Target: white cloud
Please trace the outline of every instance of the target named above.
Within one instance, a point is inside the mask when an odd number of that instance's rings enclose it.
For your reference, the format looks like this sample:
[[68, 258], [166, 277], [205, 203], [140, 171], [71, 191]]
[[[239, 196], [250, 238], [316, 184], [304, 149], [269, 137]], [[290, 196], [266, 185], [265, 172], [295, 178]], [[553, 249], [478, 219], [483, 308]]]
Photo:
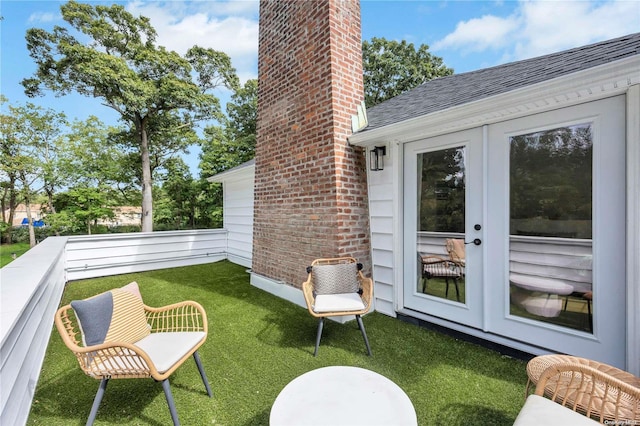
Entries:
[[473, 51], [482, 51], [492, 48], [500, 48], [508, 42], [507, 38], [509, 34], [516, 30], [518, 26], [518, 20], [514, 17], [510, 17], [504, 18], [491, 15], [486, 15], [480, 18], [475, 18], [458, 23], [454, 32], [449, 34], [443, 39], [435, 42], [432, 46], [434, 50], [448, 49], [446, 48], [461, 50], [466, 52]]
[[37, 12], [30, 15], [28, 19], [28, 23], [47, 23], [55, 21], [61, 18], [61, 14], [57, 13], [41, 12]]
[[145, 2], [136, 1], [128, 4], [127, 9], [131, 14], [147, 16], [158, 33], [157, 43], [183, 55], [190, 47], [196, 45], [221, 51], [229, 55], [242, 81], [248, 78], [257, 78], [258, 23], [258, 3], [254, 1], [241, 1], [237, 1]]
[[453, 50], [463, 54], [471, 52], [503, 51], [501, 62], [524, 59], [613, 38], [640, 31], [640, 3], [636, 0], [576, 1], [529, 1], [521, 0], [512, 14], [506, 17], [490, 15], [459, 22], [454, 31], [432, 45], [434, 50]]

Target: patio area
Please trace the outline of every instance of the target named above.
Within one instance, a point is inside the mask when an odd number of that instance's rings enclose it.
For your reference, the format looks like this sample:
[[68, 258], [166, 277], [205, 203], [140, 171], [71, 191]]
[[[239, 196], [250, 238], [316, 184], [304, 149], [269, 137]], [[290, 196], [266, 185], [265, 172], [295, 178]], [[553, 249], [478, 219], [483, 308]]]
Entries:
[[[308, 371], [326, 366], [343, 365], [365, 368], [386, 376], [404, 390], [414, 405], [420, 425], [512, 425], [524, 402], [524, 391], [527, 378], [524, 361], [507, 357], [482, 347], [412, 325], [378, 313], [367, 314], [364, 319], [373, 354], [368, 358], [355, 320], [343, 325], [332, 322], [326, 323], [318, 356], [313, 357], [317, 322], [305, 309], [251, 286], [246, 268], [227, 261], [207, 264], [71, 282], [67, 284], [61, 304], [90, 296], [137, 280], [146, 305], [159, 306], [184, 300], [196, 300], [208, 311], [209, 338], [199, 352], [214, 394], [208, 399], [194, 362], [188, 361], [169, 379], [181, 424], [268, 425], [271, 406], [283, 387], [293, 379]], [[83, 424], [86, 420], [99, 382], [84, 375], [72, 353], [65, 346], [54, 328], [28, 420], [29, 425], [54, 425]], [[139, 380], [113, 380], [108, 387], [96, 418], [95, 425], [108, 424], [164, 425], [171, 422], [161, 385], [149, 379]]]

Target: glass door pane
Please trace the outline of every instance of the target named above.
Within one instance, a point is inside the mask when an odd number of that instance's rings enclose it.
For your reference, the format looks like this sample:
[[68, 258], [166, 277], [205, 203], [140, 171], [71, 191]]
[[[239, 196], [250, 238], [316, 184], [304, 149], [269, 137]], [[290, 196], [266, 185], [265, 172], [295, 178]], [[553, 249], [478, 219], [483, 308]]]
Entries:
[[465, 223], [465, 166], [466, 150], [464, 146], [461, 146], [417, 154], [417, 226], [418, 232], [416, 248], [418, 255], [417, 291], [432, 296], [465, 303], [465, 247], [464, 243]]
[[591, 333], [592, 329], [592, 172], [593, 152], [592, 127], [589, 123], [569, 126], [518, 135], [509, 137], [510, 155], [509, 285], [510, 293], [510, 314]]

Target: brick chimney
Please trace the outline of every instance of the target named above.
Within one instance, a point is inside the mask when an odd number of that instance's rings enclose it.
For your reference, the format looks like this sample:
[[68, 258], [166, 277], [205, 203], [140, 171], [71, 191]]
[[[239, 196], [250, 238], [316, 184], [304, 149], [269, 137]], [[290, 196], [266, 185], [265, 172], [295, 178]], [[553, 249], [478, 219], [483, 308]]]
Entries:
[[305, 267], [315, 258], [346, 256], [355, 257], [371, 270], [365, 154], [361, 148], [350, 146], [346, 139], [351, 133], [351, 117], [364, 97], [361, 43], [360, 6], [358, 0], [260, 0], [259, 59], [259, 83], [254, 205], [253, 272], [265, 277], [299, 287], [306, 277]]

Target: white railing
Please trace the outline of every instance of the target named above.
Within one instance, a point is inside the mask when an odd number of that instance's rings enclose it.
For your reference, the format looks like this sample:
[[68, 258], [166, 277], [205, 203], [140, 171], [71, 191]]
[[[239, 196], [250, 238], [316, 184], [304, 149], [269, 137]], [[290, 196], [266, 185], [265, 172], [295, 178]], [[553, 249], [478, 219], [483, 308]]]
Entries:
[[54, 314], [59, 304], [66, 282], [71, 280], [215, 262], [227, 258], [227, 230], [196, 230], [147, 233], [113, 234], [72, 237], [50, 237], [0, 270], [0, 391], [0, 425], [22, 425], [26, 423], [51, 332]]
[[227, 231], [213, 230], [169, 231], [163, 232], [116, 234], [106, 234], [90, 236], [70, 236], [66, 247], [66, 261], [67, 281], [88, 278], [184, 266], [215, 262], [227, 257]]

